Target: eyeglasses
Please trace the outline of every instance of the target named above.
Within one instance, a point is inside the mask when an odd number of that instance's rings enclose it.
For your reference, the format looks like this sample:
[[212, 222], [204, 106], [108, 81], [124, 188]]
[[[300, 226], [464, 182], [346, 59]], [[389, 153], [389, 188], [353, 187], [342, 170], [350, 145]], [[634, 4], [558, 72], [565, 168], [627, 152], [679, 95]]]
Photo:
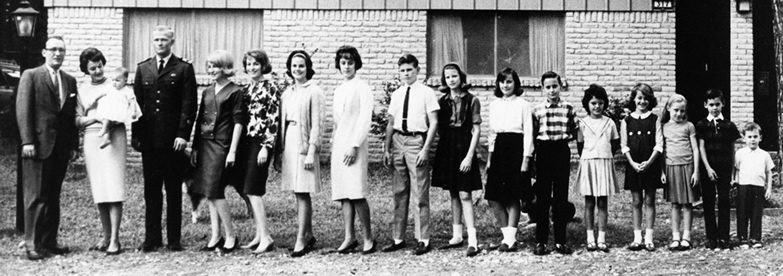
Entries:
[[60, 52], [65, 53], [66, 51], [66, 49], [62, 47], [53, 47], [51, 48], [46, 48], [47, 51], [54, 52]]

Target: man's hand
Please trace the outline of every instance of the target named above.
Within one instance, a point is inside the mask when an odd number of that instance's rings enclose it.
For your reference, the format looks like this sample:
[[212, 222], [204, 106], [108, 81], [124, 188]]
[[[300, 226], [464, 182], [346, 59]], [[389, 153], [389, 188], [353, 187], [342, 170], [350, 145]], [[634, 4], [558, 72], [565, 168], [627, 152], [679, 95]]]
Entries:
[[177, 137], [179, 138], [175, 138], [173, 147], [174, 151], [180, 152], [184, 150], [185, 149], [187, 145], [187, 141], [185, 139], [181, 138]]
[[35, 145], [30, 144], [28, 145], [23, 145], [22, 150], [22, 157], [25, 158], [34, 158], [36, 155], [36, 150]]
[[429, 158], [429, 149], [424, 148], [418, 153], [416, 159], [416, 163], [417, 167], [421, 167], [427, 165]]

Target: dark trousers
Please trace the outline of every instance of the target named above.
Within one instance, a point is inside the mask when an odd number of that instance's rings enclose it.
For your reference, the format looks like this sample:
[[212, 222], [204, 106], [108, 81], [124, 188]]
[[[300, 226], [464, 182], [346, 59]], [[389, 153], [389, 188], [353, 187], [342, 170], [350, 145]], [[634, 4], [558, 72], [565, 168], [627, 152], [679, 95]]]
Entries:
[[748, 224], [750, 221], [750, 239], [752, 240], [761, 241], [761, 233], [762, 221], [765, 188], [760, 186], [750, 185], [741, 185], [738, 187], [737, 202], [737, 235], [740, 240], [748, 240]]
[[[718, 240], [729, 241], [730, 221], [730, 208], [729, 191], [731, 186], [729, 182], [731, 176], [720, 176], [717, 181], [711, 181], [707, 178], [702, 180], [702, 192], [705, 227], [705, 232], [707, 240]], [[717, 190], [718, 215], [716, 224], [715, 203]]]
[[566, 226], [569, 220], [564, 217], [563, 207], [568, 203], [568, 195], [570, 168], [570, 160], [571, 152], [567, 141], [542, 141], [538, 140], [536, 144], [536, 181], [533, 187], [536, 198], [535, 213], [536, 229], [535, 242], [546, 244], [548, 241], [550, 223], [549, 218], [550, 205], [552, 208], [554, 237], [555, 243], [566, 244]]
[[24, 239], [28, 249], [37, 249], [56, 246], [60, 219], [60, 197], [62, 185], [69, 161], [71, 153], [58, 139], [50, 156], [45, 159], [22, 158], [22, 162], [24, 193]]
[[166, 195], [167, 211], [166, 221], [167, 227], [167, 235], [169, 244], [179, 244], [181, 235], [182, 207], [182, 185], [184, 164], [187, 160], [182, 152], [175, 152], [172, 150], [152, 150], [142, 153], [142, 157], [144, 180], [144, 197], [146, 206], [145, 217], [145, 241], [152, 245], [162, 245], [162, 228], [161, 224], [163, 199], [162, 190], [165, 186]]

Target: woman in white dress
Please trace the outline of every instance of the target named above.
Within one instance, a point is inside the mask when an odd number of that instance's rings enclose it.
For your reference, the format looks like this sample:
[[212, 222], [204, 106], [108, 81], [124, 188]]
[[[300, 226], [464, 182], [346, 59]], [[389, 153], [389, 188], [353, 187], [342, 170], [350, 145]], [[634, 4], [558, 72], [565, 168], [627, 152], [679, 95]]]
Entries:
[[105, 58], [101, 52], [94, 48], [86, 48], [80, 56], [80, 69], [90, 76], [90, 81], [85, 81], [79, 88], [79, 103], [76, 108], [76, 125], [84, 129], [84, 156], [86, 168], [91, 186], [94, 200], [97, 205], [103, 230], [103, 239], [90, 249], [92, 250], [105, 251], [107, 255], [115, 255], [121, 253], [121, 246], [119, 240], [119, 228], [121, 221], [123, 203], [126, 199], [125, 179], [126, 151], [126, 132], [125, 125], [121, 123], [111, 127], [111, 143], [101, 150], [103, 139], [100, 135], [102, 124], [102, 118], [97, 118], [97, 109], [94, 103], [104, 96], [109, 93], [121, 93], [114, 85], [119, 87], [125, 85], [125, 80], [121, 74], [109, 81], [104, 75]]
[[367, 138], [371, 125], [373, 105], [373, 96], [371, 87], [356, 75], [357, 70], [362, 67], [362, 60], [356, 48], [351, 46], [341, 46], [336, 53], [335, 65], [344, 78], [344, 82], [334, 91], [333, 116], [335, 125], [333, 137], [331, 161], [332, 199], [341, 202], [345, 226], [345, 239], [336, 251], [342, 254], [347, 254], [359, 245], [355, 238], [354, 223], [355, 213], [359, 216], [361, 222], [364, 241], [362, 254], [368, 254], [375, 251], [375, 243], [372, 237], [370, 221], [370, 209], [366, 198], [368, 194], [368, 143]]
[[314, 248], [316, 241], [313, 234], [312, 225], [312, 204], [310, 193], [316, 193], [322, 191], [319, 159], [319, 153], [323, 112], [323, 90], [310, 80], [314, 74], [310, 57], [305, 51], [295, 50], [289, 56], [286, 63], [288, 75], [294, 79], [294, 84], [287, 89], [282, 96], [281, 118], [283, 122], [282, 131], [283, 142], [282, 173], [282, 190], [292, 191], [296, 194], [298, 209], [298, 231], [292, 257], [301, 257]]

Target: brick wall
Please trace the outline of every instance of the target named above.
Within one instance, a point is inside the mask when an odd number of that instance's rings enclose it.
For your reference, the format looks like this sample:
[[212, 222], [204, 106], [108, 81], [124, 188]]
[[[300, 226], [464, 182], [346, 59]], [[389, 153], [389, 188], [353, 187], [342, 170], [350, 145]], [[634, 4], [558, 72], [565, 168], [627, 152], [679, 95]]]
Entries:
[[754, 120], [753, 107], [753, 81], [753, 30], [752, 13], [744, 14], [738, 14], [735, 9], [736, 1], [732, 0], [730, 11], [730, 74], [731, 120], [736, 123], [741, 127], [744, 122], [749, 122]]
[[[313, 56], [314, 69], [316, 73], [313, 79], [326, 91], [327, 106], [324, 141], [330, 142], [333, 125], [331, 114], [333, 90], [343, 81], [334, 65], [334, 54], [340, 46], [348, 44], [358, 48], [364, 62], [363, 68], [356, 73], [373, 87], [376, 100], [383, 95], [382, 82], [391, 78], [397, 74], [397, 60], [405, 51], [414, 54], [421, 62], [421, 71], [426, 73], [426, 11], [341, 11], [333, 10], [325, 11], [303, 10], [266, 10], [264, 14], [264, 49], [268, 52], [274, 71], [284, 75], [286, 59], [291, 50], [304, 48], [309, 52], [319, 49]], [[370, 153], [374, 161], [379, 161], [382, 157], [382, 140], [377, 137], [371, 137]], [[322, 161], [327, 159], [331, 150], [331, 143], [325, 143], [322, 152]], [[376, 104], [376, 111], [381, 107]], [[420, 79], [425, 78], [422, 72]]]

